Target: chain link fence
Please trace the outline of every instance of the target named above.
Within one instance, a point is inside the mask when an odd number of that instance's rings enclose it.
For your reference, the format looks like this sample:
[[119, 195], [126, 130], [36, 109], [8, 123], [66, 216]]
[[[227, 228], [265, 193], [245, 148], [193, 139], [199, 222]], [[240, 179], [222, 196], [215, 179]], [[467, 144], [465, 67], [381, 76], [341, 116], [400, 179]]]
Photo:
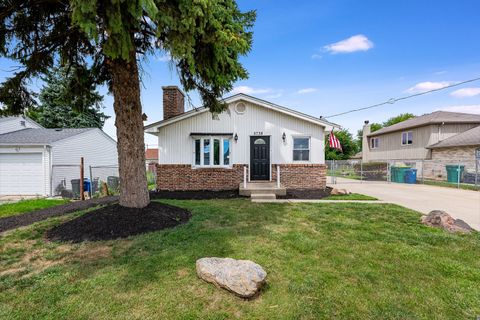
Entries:
[[480, 190], [480, 160], [465, 161], [445, 160], [396, 160], [377, 162], [364, 162], [361, 160], [328, 160], [326, 163], [330, 183], [335, 184], [356, 182], [361, 183], [365, 181], [374, 182], [388, 182], [435, 185], [440, 186], [474, 190]]

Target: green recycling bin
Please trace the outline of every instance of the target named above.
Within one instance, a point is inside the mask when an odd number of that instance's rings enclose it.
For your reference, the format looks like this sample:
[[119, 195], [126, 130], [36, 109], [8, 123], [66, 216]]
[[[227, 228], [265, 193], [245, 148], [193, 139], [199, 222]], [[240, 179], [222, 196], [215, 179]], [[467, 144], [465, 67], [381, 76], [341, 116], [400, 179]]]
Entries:
[[392, 166], [391, 169], [391, 182], [404, 183], [405, 183], [405, 175], [407, 171], [411, 169], [411, 167], [398, 167]]
[[464, 171], [465, 166], [463, 165], [446, 165], [447, 177], [447, 181], [450, 183], [455, 183], [462, 182], [463, 171]]

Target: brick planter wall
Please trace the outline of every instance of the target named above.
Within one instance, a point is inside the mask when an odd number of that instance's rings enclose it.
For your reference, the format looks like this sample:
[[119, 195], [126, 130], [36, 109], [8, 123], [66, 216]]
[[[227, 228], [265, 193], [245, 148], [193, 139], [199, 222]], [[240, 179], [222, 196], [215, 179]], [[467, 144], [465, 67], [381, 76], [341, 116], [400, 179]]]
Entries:
[[238, 189], [239, 185], [243, 180], [243, 169], [244, 165], [239, 164], [230, 169], [222, 168], [197, 168], [193, 169], [191, 165], [159, 165], [157, 167], [157, 188], [160, 190], [177, 191], [210, 190], [214, 191], [227, 190], [234, 190]]
[[[326, 186], [326, 166], [322, 164], [280, 164], [280, 182], [282, 186], [288, 189], [324, 189]], [[276, 175], [277, 177], [276, 169], [277, 165], [272, 164], [272, 181], [276, 181]]]
[[[179, 191], [208, 190], [216, 191], [225, 190], [234, 190], [238, 189], [239, 185], [243, 180], [243, 164], [233, 165], [232, 169], [220, 168], [198, 168], [194, 169], [189, 165], [165, 165], [157, 164], [157, 186], [158, 190]], [[288, 189], [324, 189], [326, 186], [326, 166], [318, 164], [280, 164], [281, 185]], [[276, 181], [276, 165], [272, 163], [272, 181]]]

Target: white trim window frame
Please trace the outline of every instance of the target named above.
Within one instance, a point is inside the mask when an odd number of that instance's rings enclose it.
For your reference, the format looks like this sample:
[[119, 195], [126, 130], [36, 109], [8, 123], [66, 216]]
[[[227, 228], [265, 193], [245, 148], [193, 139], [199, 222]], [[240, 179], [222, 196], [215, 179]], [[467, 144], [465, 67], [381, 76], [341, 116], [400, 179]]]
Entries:
[[[401, 133], [401, 145], [404, 146], [413, 145], [413, 132], [411, 131], [405, 131]], [[405, 140], [404, 138], [405, 136]]]
[[372, 137], [374, 138], [370, 138], [370, 149], [378, 149], [379, 147], [379, 137]]
[[[292, 161], [298, 163], [309, 163], [311, 160], [311, 137], [309, 136], [292, 136]], [[295, 148], [295, 139], [308, 139], [308, 149], [302, 148]], [[308, 151], [308, 160], [300, 159], [302, 160], [295, 160], [295, 151], [301, 151], [299, 152]]]
[[[193, 152], [192, 167], [197, 168], [232, 168], [232, 138], [229, 136], [193, 136]], [[214, 144], [219, 143], [218, 149]], [[228, 153], [225, 153], [226, 146], [228, 149]], [[197, 153], [197, 145], [199, 149]], [[218, 150], [218, 154], [214, 151]], [[205, 157], [208, 153], [208, 158]]]

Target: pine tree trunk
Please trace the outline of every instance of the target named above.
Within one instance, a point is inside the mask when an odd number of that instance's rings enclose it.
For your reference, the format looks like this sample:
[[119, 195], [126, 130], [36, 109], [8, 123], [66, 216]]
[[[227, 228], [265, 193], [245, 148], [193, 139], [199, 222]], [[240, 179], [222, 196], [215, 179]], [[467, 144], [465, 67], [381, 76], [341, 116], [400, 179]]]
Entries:
[[112, 79], [112, 88], [114, 99], [114, 107], [116, 119], [115, 124], [117, 131], [117, 142], [120, 182], [120, 191], [119, 204], [122, 206], [136, 208], [143, 208], [149, 204], [149, 195], [147, 187], [145, 160], [144, 134], [142, 112], [140, 97], [140, 89], [138, 67], [135, 52], [131, 52], [129, 62], [122, 59], [110, 60], [110, 64]]

